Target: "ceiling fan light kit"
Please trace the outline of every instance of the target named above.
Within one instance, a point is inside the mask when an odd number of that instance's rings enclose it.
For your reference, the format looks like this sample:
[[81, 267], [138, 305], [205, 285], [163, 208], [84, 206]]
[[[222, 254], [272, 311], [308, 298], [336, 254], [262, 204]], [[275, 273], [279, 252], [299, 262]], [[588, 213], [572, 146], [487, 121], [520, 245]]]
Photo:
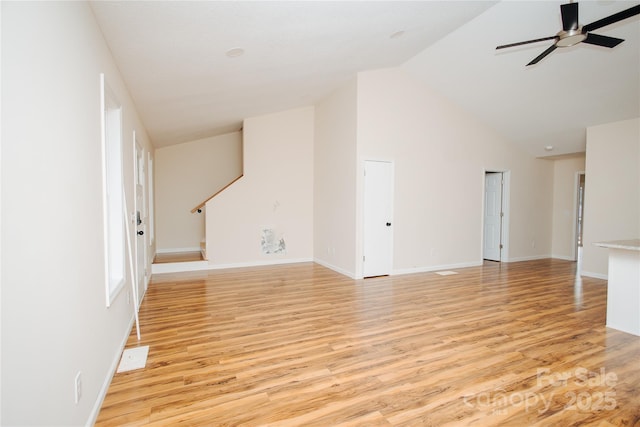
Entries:
[[612, 48], [623, 42], [625, 40], [617, 38], [595, 34], [590, 32], [634, 16], [640, 14], [640, 4], [588, 24], [583, 26], [579, 25], [578, 14], [578, 3], [561, 4], [561, 13], [563, 28], [556, 35], [542, 38], [513, 43], [497, 46], [496, 49], [501, 49], [548, 40], [555, 40], [554, 43], [543, 52], [526, 65], [528, 66], [535, 64], [551, 53], [557, 48], [570, 47], [578, 44], [582, 42], [603, 47]]

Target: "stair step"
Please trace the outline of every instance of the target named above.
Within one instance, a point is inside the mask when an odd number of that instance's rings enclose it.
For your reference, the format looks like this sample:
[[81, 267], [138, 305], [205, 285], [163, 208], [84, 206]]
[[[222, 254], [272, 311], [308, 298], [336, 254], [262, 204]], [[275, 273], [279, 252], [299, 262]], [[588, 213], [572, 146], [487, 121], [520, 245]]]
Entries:
[[160, 253], [157, 253], [155, 257], [153, 262], [154, 264], [169, 263], [183, 262], [204, 261], [205, 259], [203, 256], [202, 251], [191, 251], [189, 252]]

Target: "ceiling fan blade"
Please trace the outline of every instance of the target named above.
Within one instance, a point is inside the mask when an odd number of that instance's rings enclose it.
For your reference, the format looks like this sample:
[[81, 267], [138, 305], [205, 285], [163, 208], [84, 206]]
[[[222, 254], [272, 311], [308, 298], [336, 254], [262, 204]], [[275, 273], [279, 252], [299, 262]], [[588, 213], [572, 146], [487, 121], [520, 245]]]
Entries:
[[566, 4], [561, 4], [561, 13], [563, 25], [563, 30], [568, 31], [577, 29], [579, 25], [578, 20], [578, 3], [570, 3]]
[[583, 43], [586, 43], [605, 47], [612, 48], [625, 41], [622, 39], [590, 33], [589, 33]]
[[527, 66], [536, 64], [545, 57], [554, 51], [557, 47], [556, 44], [552, 45], [541, 54], [534, 58], [531, 62], [527, 64]]
[[547, 37], [525, 41], [508, 44], [497, 46], [496, 49], [500, 49], [518, 46], [526, 44], [534, 43], [548, 40], [557, 39], [557, 36], [550, 36], [548, 37]]
[[597, 29], [617, 22], [630, 17], [640, 14], [640, 5], [638, 5], [622, 11], [583, 26], [583, 31], [587, 32], [592, 31]]

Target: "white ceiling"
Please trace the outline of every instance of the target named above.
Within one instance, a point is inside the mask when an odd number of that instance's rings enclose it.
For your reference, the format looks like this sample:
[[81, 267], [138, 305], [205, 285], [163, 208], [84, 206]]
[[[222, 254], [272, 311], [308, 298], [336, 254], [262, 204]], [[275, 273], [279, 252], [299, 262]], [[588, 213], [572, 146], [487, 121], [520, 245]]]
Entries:
[[[584, 44], [557, 50], [535, 66], [524, 66], [552, 43], [547, 41], [495, 52], [496, 45], [554, 35], [560, 30], [560, 1], [505, 2], [459, 1], [255, 1], [93, 1], [91, 6], [156, 148], [238, 130], [247, 117], [313, 104], [363, 70], [402, 66], [536, 156], [559, 155], [585, 150], [585, 127], [640, 116], [640, 16], [634, 17], [594, 32], [627, 40], [612, 50]], [[581, 1], [580, 21], [583, 25], [635, 5], [638, 1]], [[240, 47], [245, 53], [232, 59], [225, 52]], [[555, 147], [550, 153], [543, 148], [549, 144]], [[400, 31], [405, 32], [399, 37], [390, 37]]]

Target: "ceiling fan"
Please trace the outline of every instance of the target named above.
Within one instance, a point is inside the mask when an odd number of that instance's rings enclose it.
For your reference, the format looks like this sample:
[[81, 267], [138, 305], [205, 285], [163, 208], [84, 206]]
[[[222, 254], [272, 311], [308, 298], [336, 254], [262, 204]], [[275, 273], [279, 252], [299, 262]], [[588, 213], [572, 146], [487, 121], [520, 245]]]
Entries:
[[578, 19], [578, 3], [561, 4], [562, 29], [556, 35], [542, 38], [497, 46], [496, 49], [501, 49], [548, 40], [556, 40], [553, 44], [543, 52], [526, 65], [528, 66], [535, 64], [554, 51], [557, 47], [567, 47], [575, 45], [581, 42], [604, 47], [613, 48], [625, 40], [622, 39], [590, 33], [592, 31], [628, 18], [640, 14], [640, 5], [635, 6], [583, 26], [580, 25]]

